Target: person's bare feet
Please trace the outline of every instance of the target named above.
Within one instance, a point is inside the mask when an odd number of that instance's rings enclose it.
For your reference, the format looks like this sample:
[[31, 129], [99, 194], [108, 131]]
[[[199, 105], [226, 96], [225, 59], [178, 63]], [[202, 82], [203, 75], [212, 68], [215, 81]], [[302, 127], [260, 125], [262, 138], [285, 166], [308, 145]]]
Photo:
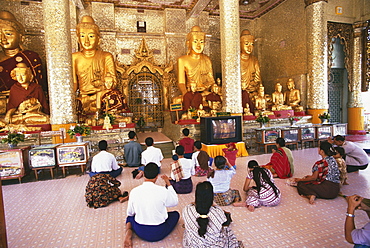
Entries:
[[132, 245], [132, 234], [131, 223], [128, 222], [126, 225], [126, 233], [124, 241], [124, 247], [126, 248], [130, 248], [134, 247]]
[[247, 206], [246, 202], [236, 202], [232, 204], [234, 205], [232, 206], [237, 207], [247, 207]]
[[343, 185], [349, 185], [349, 184], [346, 179], [343, 183]]
[[144, 173], [143, 171], [138, 171], [140, 172], [136, 175], [135, 179], [139, 179], [143, 177]]
[[311, 205], [315, 204], [315, 202], [316, 196], [314, 195], [310, 195], [309, 197], [308, 195], [309, 202]]
[[129, 196], [124, 197], [122, 196], [117, 199], [121, 202], [119, 203], [122, 203], [128, 200]]
[[255, 208], [254, 206], [248, 205], [247, 207], [250, 212], [254, 212]]

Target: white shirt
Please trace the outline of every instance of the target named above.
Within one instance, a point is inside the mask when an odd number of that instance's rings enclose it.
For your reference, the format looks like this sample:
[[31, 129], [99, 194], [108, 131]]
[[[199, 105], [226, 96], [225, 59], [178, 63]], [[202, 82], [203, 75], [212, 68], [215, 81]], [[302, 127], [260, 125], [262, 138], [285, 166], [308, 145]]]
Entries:
[[93, 157], [93, 158], [91, 166], [91, 171], [94, 172], [109, 172], [113, 170], [116, 170], [120, 168], [117, 163], [116, 159], [113, 154], [110, 153], [104, 150], [101, 151]]
[[354, 143], [349, 141], [345, 141], [342, 147], [345, 150], [346, 158], [345, 160], [347, 165], [356, 166], [361, 166], [365, 165], [369, 163], [369, 158], [366, 152], [359, 146]]
[[141, 163], [144, 165], [146, 165], [151, 162], [155, 163], [159, 166], [157, 167], [161, 167], [161, 162], [163, 159], [164, 158], [160, 148], [156, 148], [156, 147], [151, 146], [146, 148], [146, 150], [142, 152], [142, 156]]
[[[179, 161], [181, 165], [183, 172], [183, 178], [181, 179], [187, 179], [191, 177], [191, 176], [195, 174], [195, 168], [193, 163], [192, 160], [184, 158], [179, 158]], [[171, 172], [171, 178], [174, 179], [175, 177], [172, 171]]]
[[200, 151], [195, 151], [192, 155], [192, 159], [191, 159], [194, 165], [198, 167], [200, 166], [197, 158], [199, 154]]
[[145, 181], [143, 184], [131, 190], [128, 203], [127, 212], [128, 216], [135, 216], [135, 221], [140, 224], [145, 225], [158, 225], [164, 223], [168, 216], [166, 207], [175, 207], [178, 203], [178, 197], [173, 187], [169, 185], [167, 189], [166, 188], [155, 184], [151, 182]]
[[227, 170], [215, 170], [214, 177], [212, 178], [213, 177], [208, 178], [208, 181], [212, 184], [214, 189], [214, 193], [223, 193], [229, 190], [230, 189], [230, 185], [231, 179], [236, 172], [234, 168], [232, 167], [231, 167]]

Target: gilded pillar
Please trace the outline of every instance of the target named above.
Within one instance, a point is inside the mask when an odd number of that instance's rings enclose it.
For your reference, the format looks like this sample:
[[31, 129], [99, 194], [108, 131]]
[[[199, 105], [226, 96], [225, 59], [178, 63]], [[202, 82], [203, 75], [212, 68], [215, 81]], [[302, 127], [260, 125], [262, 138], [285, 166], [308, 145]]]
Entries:
[[354, 24], [354, 33], [352, 55], [351, 62], [352, 60], [352, 76], [349, 83], [348, 108], [348, 132], [351, 134], [366, 134], [364, 130], [364, 126], [363, 105], [361, 95], [361, 91], [362, 73], [361, 69], [362, 63], [362, 48], [361, 41], [362, 25]]
[[239, 38], [240, 34], [239, 21], [239, 2], [237, 1], [219, 0], [220, 12], [220, 27], [221, 49], [222, 82], [224, 105], [224, 110], [233, 114], [242, 114], [241, 82], [240, 59], [240, 43]]
[[45, 45], [48, 79], [49, 94], [51, 114], [50, 119], [53, 126], [53, 130], [59, 130], [58, 125], [76, 122], [73, 88], [72, 72], [71, 41], [69, 0], [48, 0], [43, 2], [43, 10], [45, 37]]
[[305, 0], [306, 6], [306, 12], [308, 59], [308, 76], [307, 101], [308, 113], [313, 116], [312, 123], [320, 123], [318, 115], [328, 110], [328, 87], [327, 80], [328, 76], [327, 45], [327, 21], [325, 17], [325, 7], [327, 0]]

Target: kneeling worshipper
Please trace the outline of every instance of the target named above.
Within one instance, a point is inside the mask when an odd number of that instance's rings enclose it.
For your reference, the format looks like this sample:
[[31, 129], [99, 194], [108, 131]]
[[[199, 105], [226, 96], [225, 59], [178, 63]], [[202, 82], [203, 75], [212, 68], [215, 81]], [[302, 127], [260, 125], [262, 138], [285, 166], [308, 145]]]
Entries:
[[278, 177], [283, 179], [292, 177], [292, 175], [289, 160], [285, 152], [282, 148], [278, 148], [274, 145], [272, 148], [273, 153], [270, 159], [270, 162], [265, 165], [261, 166], [263, 167], [269, 170], [270, 170], [274, 177]]
[[171, 184], [174, 188], [177, 194], [187, 194], [192, 192], [193, 186], [191, 176], [195, 174], [195, 169], [192, 160], [184, 158], [184, 150], [185, 150], [183, 146], [180, 145], [176, 147], [176, 155], [178, 156], [178, 160], [174, 161], [171, 165], [171, 178], [170, 182]]
[[128, 200], [128, 192], [126, 191], [122, 194], [119, 187], [122, 183], [108, 174], [97, 174], [92, 176], [89, 181], [86, 187], [85, 199], [89, 207], [100, 208], [109, 205], [112, 201], [119, 200], [121, 203]]
[[169, 180], [168, 176], [164, 175], [161, 176], [167, 187], [163, 187], [155, 184], [158, 178], [159, 168], [155, 163], [148, 163], [144, 169], [144, 180], [143, 184], [132, 189], [128, 203], [126, 225], [126, 233], [124, 243], [124, 247], [133, 247], [132, 242], [132, 236], [133, 232], [142, 239], [151, 242], [155, 242], [163, 239], [170, 234], [177, 224], [180, 216], [178, 212], [176, 211], [167, 212], [167, 207], [175, 207], [178, 203], [178, 197], [174, 189]]

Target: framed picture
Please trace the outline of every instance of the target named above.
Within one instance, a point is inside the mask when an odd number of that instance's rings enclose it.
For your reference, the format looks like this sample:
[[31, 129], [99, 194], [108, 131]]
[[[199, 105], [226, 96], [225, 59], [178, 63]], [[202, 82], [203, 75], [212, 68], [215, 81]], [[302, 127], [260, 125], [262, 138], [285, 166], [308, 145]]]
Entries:
[[17, 178], [20, 180], [25, 175], [28, 170], [28, 152], [30, 148], [29, 146], [24, 146], [26, 147], [22, 147], [10, 149], [0, 150], [0, 172], [1, 180], [12, 179]]
[[59, 166], [73, 166], [77, 165], [86, 164], [88, 157], [87, 143], [82, 144], [80, 143], [71, 143], [63, 145], [57, 147], [56, 149], [57, 153], [57, 162]]
[[55, 148], [59, 145], [53, 145], [51, 146], [46, 146], [38, 147], [34, 148], [29, 151], [29, 162], [30, 168], [52, 167], [54, 167], [57, 165], [56, 160], [56, 150]]

